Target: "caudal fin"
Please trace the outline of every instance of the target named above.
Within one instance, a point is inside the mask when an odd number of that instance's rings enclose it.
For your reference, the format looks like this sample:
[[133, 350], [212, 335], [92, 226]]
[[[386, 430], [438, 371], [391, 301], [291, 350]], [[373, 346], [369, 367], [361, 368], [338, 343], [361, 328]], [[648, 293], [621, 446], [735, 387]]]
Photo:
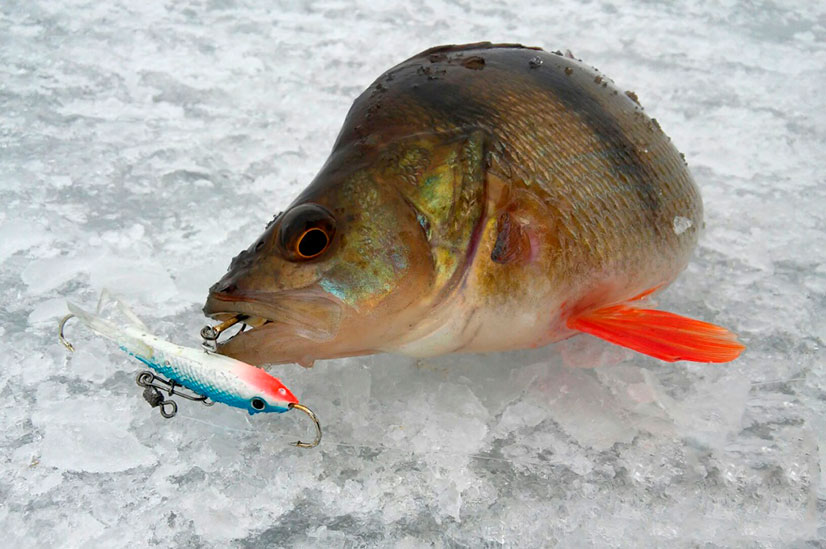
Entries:
[[137, 338], [129, 335], [122, 329], [111, 322], [99, 316], [89, 312], [70, 302], [67, 302], [67, 306], [70, 312], [80, 320], [89, 328], [100, 335], [113, 341], [123, 348], [134, 354], [148, 358], [153, 354], [152, 348]]
[[96, 314], [100, 316], [105, 307], [110, 303], [114, 304], [125, 318], [134, 326], [148, 333], [150, 330], [146, 325], [121, 298], [105, 288], [101, 291], [96, 310]]
[[671, 363], [680, 360], [711, 363], [719, 363], [731, 361], [738, 357], [745, 347], [736, 340], [736, 335], [724, 328], [708, 323], [659, 310], [635, 308], [625, 305], [616, 305], [592, 311], [570, 319], [567, 324], [569, 328], [585, 332], [610, 342]]

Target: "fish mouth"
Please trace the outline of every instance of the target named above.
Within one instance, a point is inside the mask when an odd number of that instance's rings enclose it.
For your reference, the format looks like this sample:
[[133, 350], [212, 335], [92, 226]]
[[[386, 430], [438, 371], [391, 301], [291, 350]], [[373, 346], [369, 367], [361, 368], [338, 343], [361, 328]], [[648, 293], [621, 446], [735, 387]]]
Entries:
[[221, 322], [217, 325], [213, 326], [207, 325], [202, 328], [201, 335], [205, 342], [216, 342], [225, 332], [229, 332], [231, 328], [240, 324], [241, 328], [234, 335], [230, 336], [230, 340], [246, 332], [261, 328], [265, 325], [274, 322], [270, 319], [258, 316], [253, 316], [242, 313], [220, 312], [211, 314], [210, 317]]
[[296, 354], [300, 359], [309, 353], [300, 349], [332, 340], [338, 334], [341, 323], [341, 305], [336, 298], [318, 288], [305, 288], [278, 292], [244, 291], [231, 293], [211, 292], [203, 309], [204, 313], [212, 319], [220, 321], [220, 325], [203, 328], [202, 335], [207, 340], [216, 340], [226, 331], [238, 323], [242, 328], [230, 338], [217, 345], [218, 352], [243, 360], [254, 357], [256, 363], [267, 362], [272, 363], [289, 362], [296, 359], [290, 356]]

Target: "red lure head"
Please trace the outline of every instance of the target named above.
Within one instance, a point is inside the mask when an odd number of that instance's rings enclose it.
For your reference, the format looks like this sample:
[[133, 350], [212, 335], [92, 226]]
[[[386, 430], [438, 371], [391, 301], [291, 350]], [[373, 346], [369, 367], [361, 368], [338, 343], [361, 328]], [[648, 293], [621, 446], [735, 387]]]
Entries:
[[283, 412], [288, 410], [290, 404], [296, 404], [300, 402], [287, 387], [277, 378], [271, 375], [262, 369], [249, 365], [241, 374], [241, 377], [248, 383], [260, 391], [260, 397], [255, 397], [250, 400], [249, 409], [250, 414], [261, 412]]

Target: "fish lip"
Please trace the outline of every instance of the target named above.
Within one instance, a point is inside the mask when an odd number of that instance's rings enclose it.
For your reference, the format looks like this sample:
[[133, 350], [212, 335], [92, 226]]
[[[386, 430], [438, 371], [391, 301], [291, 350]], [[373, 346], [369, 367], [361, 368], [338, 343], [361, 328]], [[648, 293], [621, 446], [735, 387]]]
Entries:
[[214, 320], [224, 321], [242, 314], [249, 317], [239, 322], [252, 328], [243, 328], [220, 343], [216, 342], [219, 349], [231, 340], [242, 336], [246, 332], [258, 331], [275, 323], [274, 314], [259, 307], [254, 303], [230, 296], [210, 294], [203, 309], [206, 316]]
[[[249, 340], [254, 341], [259, 338], [264, 338], [268, 337], [268, 332], [272, 332], [284, 328], [285, 325], [269, 321], [259, 327], [240, 331], [232, 335], [222, 342], [217, 343], [217, 352], [221, 354], [227, 354], [229, 349], [235, 348], [239, 345], [243, 346], [249, 344]], [[229, 357], [234, 355], [230, 352]]]
[[250, 291], [243, 291], [236, 294], [230, 294], [214, 291], [210, 293], [202, 310], [206, 316], [215, 319], [224, 319], [226, 314], [244, 314], [254, 317], [264, 318], [273, 322], [277, 322], [279, 316], [276, 310], [283, 301], [298, 300], [313, 300], [324, 301], [339, 308], [345, 305], [342, 300], [317, 286], [308, 286], [301, 288], [272, 292]]
[[265, 310], [267, 308], [258, 306], [258, 302], [244, 296], [237, 296], [219, 293], [210, 293], [206, 303], [203, 309], [204, 314], [213, 319], [224, 320], [230, 315], [246, 314], [252, 317], [261, 317], [274, 322], [274, 312]]
[[[212, 319], [222, 321], [243, 314], [250, 318], [240, 321], [250, 327], [243, 328], [217, 344], [217, 350], [220, 354], [222, 348], [231, 342], [237, 345], [240, 341], [233, 340], [242, 340], [248, 337], [252, 332], [256, 332], [255, 336], [266, 335], [267, 331], [288, 327], [285, 323], [277, 321], [275, 312], [257, 302], [244, 297], [211, 292], [203, 309], [205, 315]], [[248, 323], [249, 319], [253, 321]]]
[[231, 293], [211, 292], [203, 309], [205, 315], [214, 319], [225, 320], [241, 314], [248, 315], [249, 319], [242, 321], [252, 328], [238, 332], [230, 338], [217, 345], [219, 351], [232, 341], [236, 345], [244, 341], [253, 339], [253, 335], [259, 338], [266, 336], [266, 332], [277, 332], [270, 335], [284, 335], [288, 334], [315, 342], [327, 341], [336, 337], [340, 328], [343, 302], [314, 284], [306, 287], [272, 292], [250, 290]]

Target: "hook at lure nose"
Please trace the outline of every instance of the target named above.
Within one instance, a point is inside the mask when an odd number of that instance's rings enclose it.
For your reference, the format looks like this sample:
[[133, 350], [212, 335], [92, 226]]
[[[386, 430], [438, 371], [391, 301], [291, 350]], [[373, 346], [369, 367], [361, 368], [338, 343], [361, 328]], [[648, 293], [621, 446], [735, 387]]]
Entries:
[[306, 443], [299, 440], [293, 443], [294, 446], [304, 448], [311, 448], [315, 447], [320, 443], [322, 436], [322, 431], [320, 423], [314, 412], [302, 404], [295, 403], [291, 403], [287, 406], [291, 409], [298, 409], [306, 413], [312, 420], [316, 428], [316, 437], [314, 441], [310, 443]]

